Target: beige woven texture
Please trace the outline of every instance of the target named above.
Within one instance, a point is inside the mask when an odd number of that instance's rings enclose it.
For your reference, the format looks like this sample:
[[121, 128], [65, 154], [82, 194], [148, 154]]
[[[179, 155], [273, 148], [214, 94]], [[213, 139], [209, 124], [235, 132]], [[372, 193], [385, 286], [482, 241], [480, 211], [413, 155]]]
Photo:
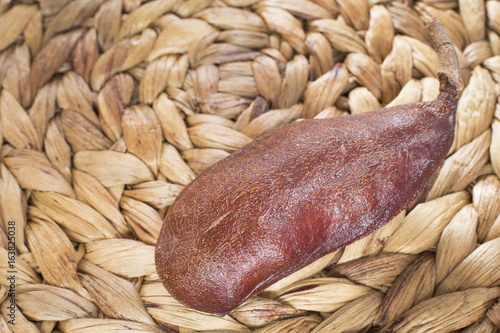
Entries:
[[[374, 0], [93, 0], [42, 0], [8, 1], [0, 1], [0, 317], [0, 332], [264, 332], [500, 332], [500, 1], [475, 0], [378, 1]], [[222, 318], [183, 307], [164, 290], [155, 271], [154, 247], [163, 218], [178, 193], [204, 169], [272, 129], [303, 118], [328, 118], [369, 111], [386, 106], [433, 99], [438, 95], [437, 60], [423, 26], [433, 16], [440, 18], [457, 50], [465, 87], [458, 102], [456, 137], [448, 157], [420, 201], [375, 233], [306, 267], [279, 282]], [[10, 258], [9, 235], [15, 238], [15, 258]], [[13, 268], [16, 283], [13, 291], [9, 280]], [[7, 308], [14, 297], [15, 310]]]

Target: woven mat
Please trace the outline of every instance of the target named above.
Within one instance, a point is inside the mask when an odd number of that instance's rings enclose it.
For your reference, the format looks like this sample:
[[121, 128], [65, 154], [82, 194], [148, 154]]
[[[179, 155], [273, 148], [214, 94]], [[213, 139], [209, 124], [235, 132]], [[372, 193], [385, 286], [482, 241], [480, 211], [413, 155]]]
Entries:
[[[500, 332], [500, 322], [500, 24], [500, 1], [472, 0], [375, 1], [359, 0], [168, 0], [163, 1], [105, 0], [0, 1], [0, 258], [1, 332], [251, 332]], [[160, 284], [154, 265], [154, 247], [164, 215], [179, 192], [205, 168], [272, 129], [305, 117], [327, 118], [368, 111], [387, 106], [435, 99], [439, 87], [436, 77], [437, 57], [424, 30], [424, 22], [434, 15], [442, 21], [458, 51], [465, 87], [459, 99], [455, 142], [445, 162], [421, 200], [377, 232], [302, 269], [264, 291], [224, 317], [195, 312], [177, 303]]]

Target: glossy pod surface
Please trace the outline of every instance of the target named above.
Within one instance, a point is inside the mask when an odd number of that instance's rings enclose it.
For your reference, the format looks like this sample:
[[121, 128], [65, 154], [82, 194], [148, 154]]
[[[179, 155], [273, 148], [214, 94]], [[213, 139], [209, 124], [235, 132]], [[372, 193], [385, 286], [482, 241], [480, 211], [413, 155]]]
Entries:
[[197, 310], [224, 315], [244, 301], [282, 278], [335, 250], [349, 244], [381, 227], [409, 205], [420, 193], [431, 175], [445, 157], [453, 140], [457, 99], [456, 87], [445, 74], [440, 74], [441, 87], [439, 97], [433, 102], [411, 104], [340, 118], [301, 121], [280, 128], [261, 137], [203, 172], [181, 192], [167, 214], [157, 243], [156, 262], [159, 276], [168, 290], [177, 300]]

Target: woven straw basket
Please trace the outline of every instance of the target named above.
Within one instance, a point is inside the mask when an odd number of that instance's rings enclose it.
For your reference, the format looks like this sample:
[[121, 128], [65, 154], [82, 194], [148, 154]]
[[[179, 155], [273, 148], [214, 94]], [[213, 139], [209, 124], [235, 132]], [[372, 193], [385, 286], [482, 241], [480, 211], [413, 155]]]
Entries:
[[[490, 0], [162, 0], [2, 0], [0, 10], [0, 332], [383, 332], [500, 332], [500, 1]], [[302, 269], [255, 296], [224, 317], [193, 311], [174, 300], [160, 283], [154, 264], [154, 247], [164, 216], [178, 193], [204, 169], [272, 129], [298, 120], [305, 114], [319, 118], [337, 117], [411, 102], [432, 100], [438, 95], [437, 58], [423, 27], [431, 17], [440, 18], [457, 50], [465, 89], [460, 93], [455, 140], [444, 163], [417, 203], [375, 233]], [[343, 79], [329, 72], [337, 63], [342, 63]]]

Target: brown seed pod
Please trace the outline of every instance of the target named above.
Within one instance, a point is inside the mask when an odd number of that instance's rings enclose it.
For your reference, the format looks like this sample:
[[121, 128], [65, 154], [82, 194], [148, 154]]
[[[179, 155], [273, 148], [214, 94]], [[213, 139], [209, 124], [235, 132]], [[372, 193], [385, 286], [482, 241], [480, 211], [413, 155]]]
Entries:
[[431, 175], [444, 159], [453, 141], [458, 90], [462, 87], [457, 58], [453, 47], [440, 22], [435, 19], [428, 24], [428, 31], [439, 57], [440, 91], [436, 101], [410, 104], [344, 117], [308, 120], [281, 127], [260, 137], [233, 154], [206, 169], [182, 191], [168, 211], [156, 247], [156, 265], [159, 276], [168, 291], [180, 302], [197, 310], [223, 315], [275, 282], [330, 252], [354, 242], [384, 225], [410, 204], [423, 189]]

